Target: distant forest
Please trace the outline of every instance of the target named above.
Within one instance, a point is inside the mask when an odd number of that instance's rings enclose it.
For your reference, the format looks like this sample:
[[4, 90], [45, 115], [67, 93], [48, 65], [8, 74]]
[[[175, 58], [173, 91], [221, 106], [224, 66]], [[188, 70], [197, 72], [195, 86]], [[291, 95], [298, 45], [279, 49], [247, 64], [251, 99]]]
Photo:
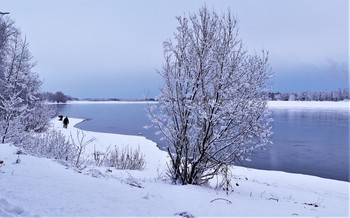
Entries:
[[63, 92], [59, 91], [55, 92], [57, 93], [45, 92], [41, 93], [40, 98], [41, 100], [51, 102], [62, 103], [66, 103], [67, 101], [78, 100], [80, 100], [79, 99], [71, 97], [72, 96], [65, 95]]
[[[297, 93], [291, 92], [292, 93], [270, 92], [269, 95], [269, 100], [274, 101], [342, 101], [350, 99], [350, 94], [349, 89], [340, 89], [337, 91], [306, 91]], [[131, 101], [129, 100], [136, 101], [157, 101], [153, 98], [141, 99], [130, 99], [108, 98], [90, 98], [80, 99], [69, 96], [60, 91], [55, 93], [47, 92], [43, 92], [40, 97], [44, 101], [60, 103], [65, 103], [68, 101], [77, 100], [77, 101], [81, 100], [96, 101]]]

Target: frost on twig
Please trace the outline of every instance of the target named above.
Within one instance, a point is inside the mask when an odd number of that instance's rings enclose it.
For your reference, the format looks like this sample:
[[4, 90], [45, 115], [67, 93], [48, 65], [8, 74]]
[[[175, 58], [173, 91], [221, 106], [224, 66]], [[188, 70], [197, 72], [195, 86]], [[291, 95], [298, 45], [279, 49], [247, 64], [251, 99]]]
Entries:
[[216, 189], [223, 189], [221, 190], [225, 191], [226, 195], [228, 195], [234, 191], [232, 183], [233, 175], [229, 165], [224, 165], [219, 171], [219, 175], [221, 175], [221, 179], [220, 183], [218, 182], [217, 186], [216, 184]]
[[95, 140], [95, 138], [91, 138], [87, 140], [85, 139], [86, 135], [83, 131], [77, 130], [77, 133], [75, 139], [72, 135], [72, 133], [70, 134], [70, 138], [75, 149], [75, 164], [74, 164], [77, 169], [80, 170], [84, 168], [85, 168], [85, 163], [83, 155], [85, 151], [87, 145], [91, 143]]

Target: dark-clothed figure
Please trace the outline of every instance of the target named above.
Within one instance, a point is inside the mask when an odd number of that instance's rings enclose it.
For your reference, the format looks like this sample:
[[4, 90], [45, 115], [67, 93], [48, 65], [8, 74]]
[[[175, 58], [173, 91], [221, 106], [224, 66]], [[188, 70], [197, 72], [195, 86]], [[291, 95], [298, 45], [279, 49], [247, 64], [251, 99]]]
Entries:
[[67, 128], [69, 123], [69, 121], [68, 117], [65, 117], [63, 121], [63, 128]]

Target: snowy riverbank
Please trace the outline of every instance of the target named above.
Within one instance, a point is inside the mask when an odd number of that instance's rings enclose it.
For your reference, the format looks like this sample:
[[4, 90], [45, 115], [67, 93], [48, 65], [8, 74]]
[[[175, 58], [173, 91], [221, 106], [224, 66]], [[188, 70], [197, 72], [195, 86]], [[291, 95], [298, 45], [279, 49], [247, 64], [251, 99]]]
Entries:
[[[28, 155], [20, 155], [20, 164], [15, 163], [18, 157], [15, 153], [19, 149], [8, 144], [0, 144], [0, 160], [5, 161], [0, 170], [0, 216], [165, 216], [170, 217], [183, 212], [189, 213], [196, 217], [210, 216], [214, 217], [223, 216], [277, 216], [281, 217], [292, 216], [318, 216], [349, 217], [349, 187], [350, 183], [311, 176], [272, 171], [257, 170], [239, 167], [233, 167], [234, 181], [234, 192], [228, 195], [223, 191], [208, 187], [172, 185], [164, 181], [166, 170], [167, 154], [156, 147], [155, 143], [140, 136], [131, 136], [83, 131], [86, 135], [86, 139], [95, 138], [94, 142], [90, 144], [86, 151], [86, 155], [92, 155], [93, 149], [104, 151], [110, 146], [140, 148], [145, 157], [147, 167], [142, 171], [108, 169], [100, 167], [88, 167], [80, 173], [67, 168], [52, 160], [43, 158], [38, 158]], [[78, 119], [71, 119], [68, 129], [63, 129], [61, 123], [57, 120], [52, 121], [52, 127], [63, 132], [67, 137], [71, 134], [75, 137], [77, 130], [74, 125], [82, 121]], [[140, 187], [133, 186], [131, 182], [136, 182]], [[218, 181], [212, 180], [212, 187]]]

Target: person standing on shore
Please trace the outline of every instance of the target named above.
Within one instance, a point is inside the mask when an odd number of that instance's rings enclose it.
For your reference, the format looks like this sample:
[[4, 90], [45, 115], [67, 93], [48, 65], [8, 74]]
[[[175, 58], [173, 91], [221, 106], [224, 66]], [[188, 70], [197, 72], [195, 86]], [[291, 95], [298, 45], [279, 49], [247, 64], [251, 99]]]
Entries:
[[69, 121], [68, 117], [65, 117], [63, 121], [63, 128], [67, 128], [69, 123]]

